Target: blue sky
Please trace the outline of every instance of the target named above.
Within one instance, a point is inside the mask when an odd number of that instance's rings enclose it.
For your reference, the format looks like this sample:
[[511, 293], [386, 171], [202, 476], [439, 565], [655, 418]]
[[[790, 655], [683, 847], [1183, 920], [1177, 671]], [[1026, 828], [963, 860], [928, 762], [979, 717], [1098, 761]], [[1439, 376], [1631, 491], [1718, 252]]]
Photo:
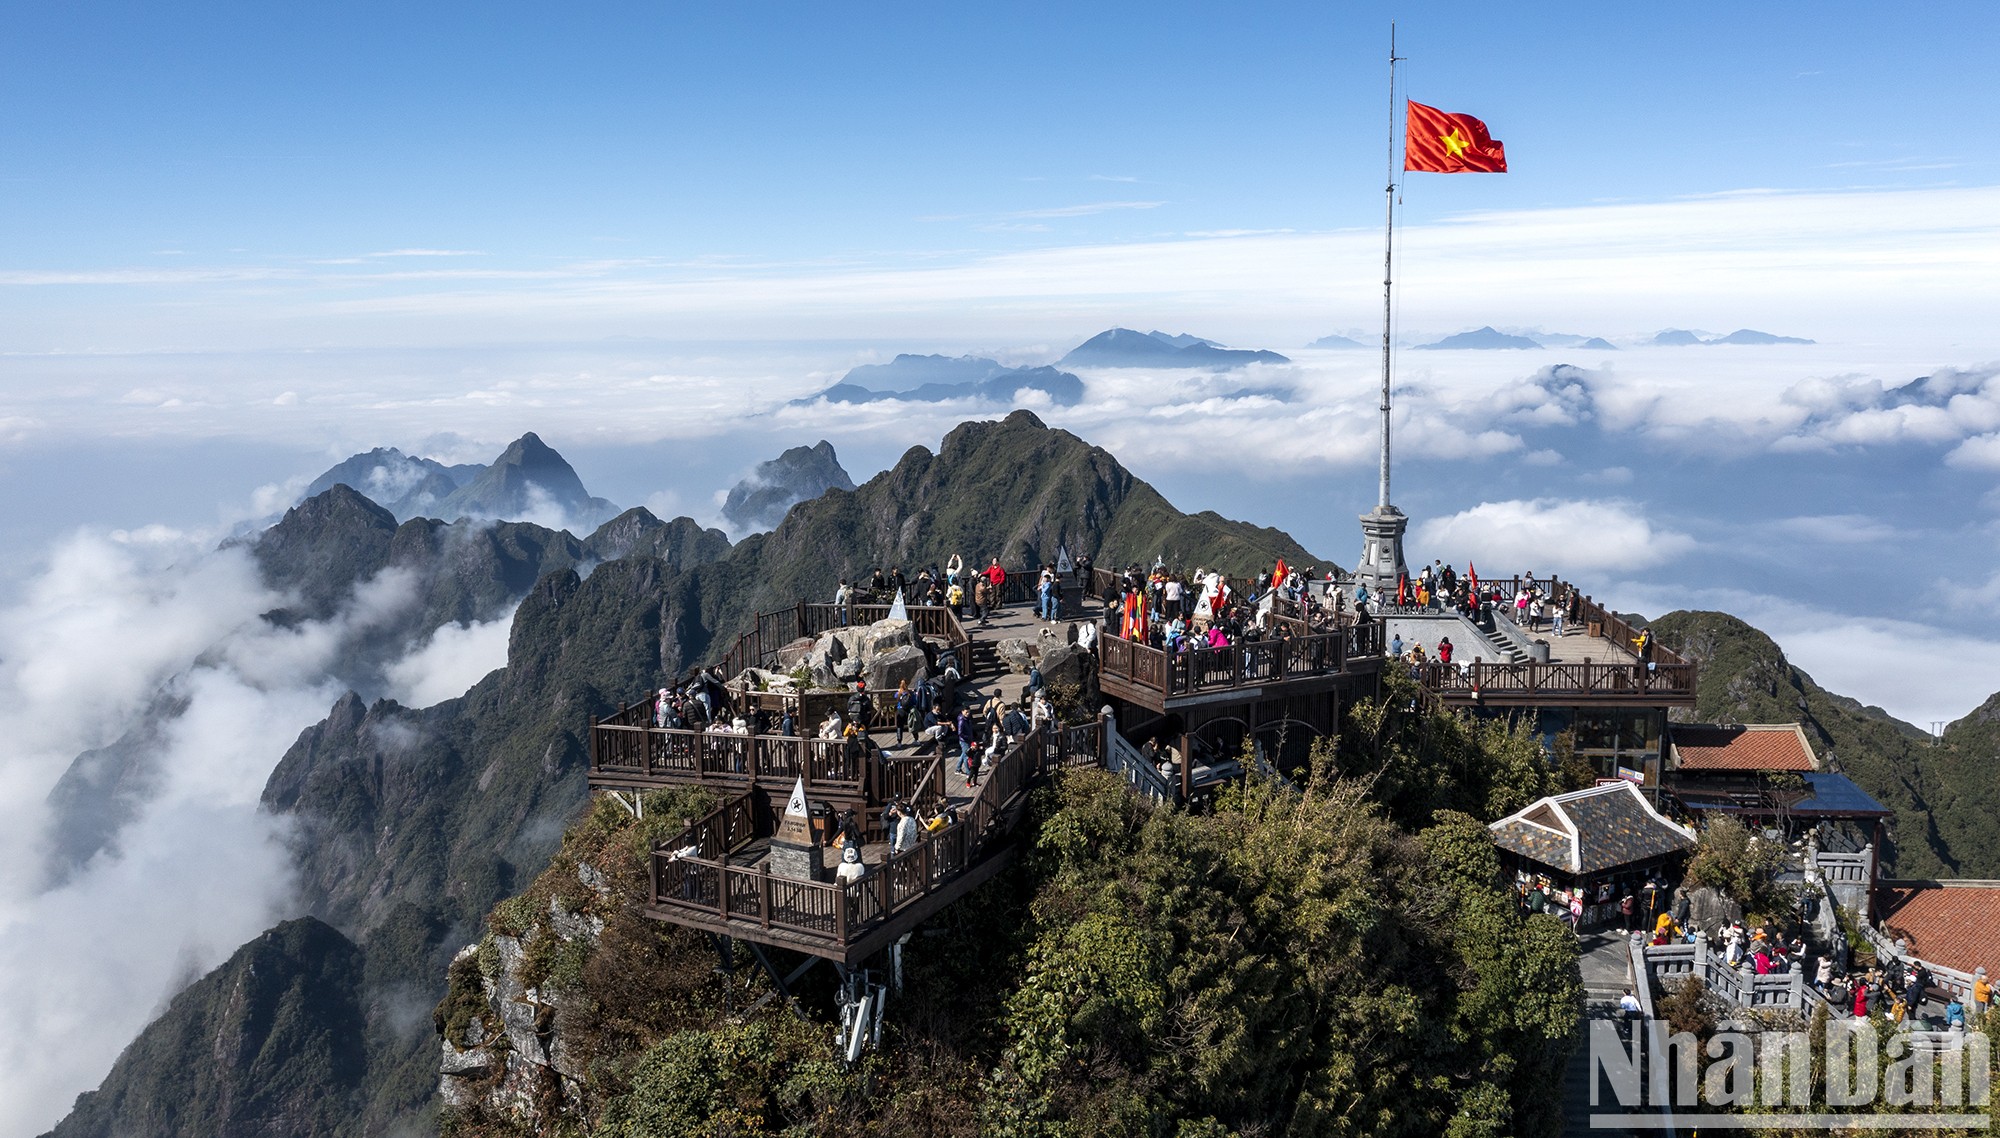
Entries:
[[1514, 156], [1506, 178], [1421, 178], [1414, 214], [1662, 199], [1760, 187], [1804, 189], [1994, 181], [1995, 163], [1976, 126], [1992, 108], [1987, 54], [2000, 22], [1991, 4], [1935, 4], [1896, 11], [1856, 4], [1615, 6], [1371, 5], [706, 5], [16, 5], [0, 49], [0, 205], [11, 221], [0, 243], [8, 268], [281, 264], [417, 248], [479, 252], [519, 267], [584, 258], [920, 257], [1241, 229], [1371, 225], [1383, 166], [1383, 64], [1389, 19], [1400, 18], [1407, 94], [1485, 118]]

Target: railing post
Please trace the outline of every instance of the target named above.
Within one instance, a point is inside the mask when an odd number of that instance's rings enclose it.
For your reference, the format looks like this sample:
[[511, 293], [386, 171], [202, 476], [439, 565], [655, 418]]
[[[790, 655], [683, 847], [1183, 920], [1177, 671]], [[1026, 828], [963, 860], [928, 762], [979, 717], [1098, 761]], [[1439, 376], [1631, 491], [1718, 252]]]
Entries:
[[893, 909], [893, 891], [890, 880], [890, 860], [886, 858], [878, 873], [882, 915], [886, 919]]
[[725, 853], [718, 860], [717, 872], [718, 892], [718, 913], [721, 920], [726, 923], [729, 917], [729, 887], [727, 879], [729, 873]]
[[771, 911], [772, 903], [771, 882], [768, 863], [761, 863], [760, 868], [760, 911], [761, 923], [764, 928], [768, 929], [771, 924]]
[[849, 939], [847, 930], [848, 918], [846, 889], [842, 886], [835, 891], [835, 931], [837, 943], [845, 945]]

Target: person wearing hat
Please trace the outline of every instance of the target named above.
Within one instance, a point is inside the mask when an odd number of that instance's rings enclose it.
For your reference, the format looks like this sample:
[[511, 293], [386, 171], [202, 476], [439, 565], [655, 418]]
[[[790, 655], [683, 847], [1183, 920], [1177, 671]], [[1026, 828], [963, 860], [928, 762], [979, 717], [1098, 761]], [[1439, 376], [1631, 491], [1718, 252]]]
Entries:
[[1979, 1026], [1983, 1024], [1991, 1003], [1992, 988], [1988, 978], [1987, 969], [1983, 966], [1978, 966], [1974, 973], [1974, 981], [1971, 987], [1971, 1010], [1974, 1025]]

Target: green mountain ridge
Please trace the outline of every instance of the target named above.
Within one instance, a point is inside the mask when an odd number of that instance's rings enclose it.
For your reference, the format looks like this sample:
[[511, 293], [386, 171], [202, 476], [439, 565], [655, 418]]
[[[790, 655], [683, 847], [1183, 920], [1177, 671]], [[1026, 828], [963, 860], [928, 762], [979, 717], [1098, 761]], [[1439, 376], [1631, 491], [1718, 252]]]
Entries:
[[1707, 722], [1800, 723], [1827, 767], [1841, 771], [1894, 812], [1889, 847], [1882, 852], [1885, 872], [1895, 876], [2000, 878], [2000, 789], [1994, 782], [2000, 770], [2000, 694], [1953, 724], [1940, 740], [1878, 708], [1827, 691], [1789, 661], [1768, 636], [1727, 613], [1679, 611], [1651, 623], [1659, 642], [1701, 663], [1695, 720]]

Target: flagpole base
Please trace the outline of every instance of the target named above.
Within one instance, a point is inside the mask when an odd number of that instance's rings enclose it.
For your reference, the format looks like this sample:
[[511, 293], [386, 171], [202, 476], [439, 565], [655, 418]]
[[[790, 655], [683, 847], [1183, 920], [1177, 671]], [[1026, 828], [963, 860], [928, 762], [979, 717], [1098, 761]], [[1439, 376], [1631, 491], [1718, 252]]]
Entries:
[[1408, 575], [1403, 549], [1403, 540], [1409, 518], [1394, 506], [1380, 506], [1359, 518], [1364, 538], [1363, 550], [1353, 574], [1356, 583], [1365, 584], [1373, 595], [1393, 597], [1400, 581]]

